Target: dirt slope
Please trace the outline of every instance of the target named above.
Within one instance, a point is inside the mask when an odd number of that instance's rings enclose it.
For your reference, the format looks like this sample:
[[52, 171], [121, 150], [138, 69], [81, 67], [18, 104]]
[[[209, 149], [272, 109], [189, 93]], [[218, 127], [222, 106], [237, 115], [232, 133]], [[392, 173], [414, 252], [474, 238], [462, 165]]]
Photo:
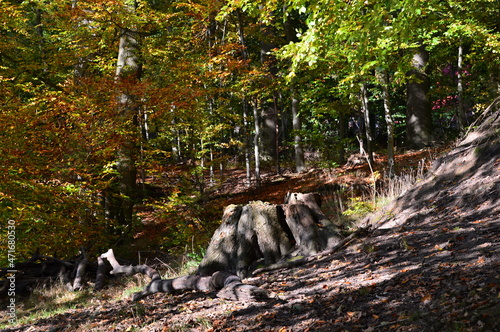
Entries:
[[500, 103], [500, 97], [490, 108], [489, 115], [476, 130], [468, 135], [451, 151], [434, 162], [430, 171], [425, 180], [401, 196], [381, 212], [370, 218], [369, 222], [381, 228], [390, 228], [407, 223], [417, 222], [422, 218], [439, 214], [446, 215], [447, 218], [456, 218], [479, 219], [485, 216], [498, 215], [500, 210], [499, 198], [500, 186], [500, 112], [495, 106]]
[[474, 133], [468, 136], [449, 153], [436, 161], [428, 177], [383, 210], [364, 221], [379, 227], [370, 234], [355, 241], [343, 250], [296, 268], [265, 273], [246, 282], [271, 290], [280, 296], [276, 300], [250, 303], [232, 302], [216, 298], [214, 294], [187, 293], [182, 295], [157, 294], [139, 303], [126, 300], [111, 303], [96, 296], [96, 304], [91, 307], [74, 309], [14, 330], [19, 331], [307, 331], [500, 331], [500, 113], [497, 109]]

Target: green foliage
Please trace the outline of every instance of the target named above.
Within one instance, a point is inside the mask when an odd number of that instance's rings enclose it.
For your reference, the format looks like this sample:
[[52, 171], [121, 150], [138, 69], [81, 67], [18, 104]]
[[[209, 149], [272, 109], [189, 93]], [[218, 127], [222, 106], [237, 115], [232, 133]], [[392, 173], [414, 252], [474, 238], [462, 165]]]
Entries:
[[343, 213], [344, 215], [349, 216], [364, 216], [375, 210], [375, 208], [372, 202], [364, 200], [360, 197], [352, 197], [354, 198], [350, 198], [350, 204], [349, 202], [348, 207]]
[[192, 247], [192, 251], [187, 253], [186, 256], [185, 254], [186, 258], [182, 263], [182, 268], [181, 266], [182, 273], [180, 274], [189, 274], [196, 270], [199, 265], [204, 257], [207, 250], [199, 246], [198, 250], [194, 250]]

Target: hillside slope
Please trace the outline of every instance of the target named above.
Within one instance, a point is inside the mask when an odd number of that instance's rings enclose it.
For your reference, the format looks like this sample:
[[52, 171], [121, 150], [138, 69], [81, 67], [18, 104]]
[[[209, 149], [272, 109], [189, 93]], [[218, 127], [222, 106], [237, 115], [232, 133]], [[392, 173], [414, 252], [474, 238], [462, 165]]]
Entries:
[[483, 123], [446, 155], [436, 160], [428, 176], [384, 209], [363, 221], [374, 226], [375, 230], [337, 253], [323, 257], [299, 267], [264, 273], [245, 282], [274, 291], [280, 298], [264, 302], [233, 302], [216, 298], [215, 294], [187, 293], [180, 295], [156, 294], [138, 303], [133, 303], [128, 299], [112, 302], [101, 299], [96, 293], [96, 304], [91, 307], [71, 309], [63, 313], [13, 330], [21, 331], [420, 331], [500, 331], [500, 113], [495, 105]]
[[500, 183], [500, 111], [496, 108], [500, 101], [500, 97], [489, 108], [485, 115], [490, 114], [477, 129], [469, 134], [450, 152], [434, 161], [431, 169], [426, 179], [401, 196], [382, 211], [369, 218], [368, 222], [379, 228], [391, 228], [395, 226], [411, 223], [417, 223], [423, 218], [437, 214], [446, 214], [447, 218], [479, 220], [483, 217], [498, 215], [500, 211], [499, 201]]

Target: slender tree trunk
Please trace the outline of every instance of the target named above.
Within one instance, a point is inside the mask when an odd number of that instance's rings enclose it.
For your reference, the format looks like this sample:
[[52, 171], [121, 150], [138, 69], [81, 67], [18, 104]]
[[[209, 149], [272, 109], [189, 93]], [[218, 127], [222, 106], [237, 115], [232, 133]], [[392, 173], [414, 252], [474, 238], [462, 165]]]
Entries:
[[365, 124], [366, 142], [367, 140], [366, 149], [366, 154], [367, 152], [369, 162], [373, 164], [373, 137], [371, 127], [370, 114], [369, 110], [368, 97], [368, 92], [365, 84], [361, 84], [361, 93], [362, 111], [364, 119]]
[[292, 89], [291, 108], [293, 117], [292, 121], [294, 133], [294, 138], [295, 160], [296, 172], [301, 172], [305, 170], [305, 161], [303, 148], [302, 143], [301, 131], [302, 127], [301, 121], [299, 113], [299, 100], [297, 97], [297, 92], [292, 82]]
[[463, 79], [462, 73], [463, 71], [463, 46], [461, 43], [458, 48], [457, 79], [457, 87], [458, 107], [457, 114], [459, 129], [462, 134], [464, 132], [467, 125], [464, 102]]
[[275, 146], [274, 151], [275, 149], [275, 158], [276, 172], [277, 174], [281, 174], [280, 161], [280, 146], [279, 139], [280, 135], [279, 122], [279, 111], [276, 94], [273, 95], [274, 117], [274, 122], [275, 128], [274, 133], [275, 141], [274, 139]]
[[[248, 101], [246, 97], [242, 98], [243, 110], [243, 124], [244, 128], [245, 152], [245, 157], [246, 175], [247, 185], [250, 186], [251, 184], [251, 173], [250, 140], [248, 120]], [[248, 53], [246, 47], [244, 31], [242, 14], [240, 9], [237, 9], [236, 11], [238, 23], [238, 32], [240, 41], [242, 56], [246, 62], [248, 58]]]
[[250, 144], [251, 146], [250, 139], [249, 131], [248, 116], [248, 103], [245, 97], [243, 100], [243, 115], [244, 137], [244, 150], [245, 158], [246, 176], [247, 186], [251, 186], [251, 157]]
[[171, 113], [172, 113], [171, 126], [171, 133], [172, 137], [171, 146], [171, 153], [172, 157], [175, 162], [179, 162], [181, 159], [181, 145], [180, 134], [179, 129], [176, 129], [176, 120], [174, 115], [173, 117], [173, 115], [175, 111], [175, 106], [172, 106]]
[[[260, 103], [262, 109], [261, 150], [261, 154], [267, 159], [273, 160], [277, 166], [279, 163], [279, 130], [278, 111], [276, 103], [276, 91], [271, 91], [267, 90], [267, 96], [262, 96]], [[267, 78], [269, 81], [264, 84], [264, 87], [271, 86], [278, 71], [275, 58], [271, 51], [278, 46], [274, 42], [277, 32], [272, 24], [261, 23], [260, 59], [264, 71], [267, 71]], [[278, 165], [276, 172], [280, 172]]]
[[[294, 146], [295, 162], [296, 172], [301, 172], [305, 170], [305, 159], [301, 132], [302, 128], [302, 124], [300, 114], [300, 102], [298, 95], [297, 87], [296, 83], [292, 82], [290, 86], [291, 86], [291, 102], [292, 120], [292, 124], [294, 139]], [[287, 5], [283, 5], [283, 12], [287, 18], [284, 23], [284, 27], [287, 43], [296, 42], [299, 40], [297, 36], [297, 30], [294, 24], [295, 23], [289, 15], [286, 15], [287, 9]]]
[[46, 59], [45, 43], [44, 32], [44, 28], [43, 30], [44, 25], [42, 21], [42, 13], [43, 13], [42, 9], [34, 7], [35, 21], [34, 20], [37, 36], [38, 34], [39, 42], [38, 42], [40, 53], [40, 58], [42, 67], [42, 71], [45, 72], [49, 69], [48, 68], [45, 58]]
[[338, 160], [340, 165], [341, 165], [345, 164], [346, 160], [345, 151], [345, 141], [347, 129], [347, 122], [346, 115], [343, 110], [342, 112], [341, 110], [339, 117], [339, 135], [340, 141], [338, 153], [339, 155]]
[[432, 135], [432, 111], [430, 102], [427, 95], [430, 87], [429, 81], [425, 71], [429, 56], [423, 45], [416, 52], [413, 57], [412, 64], [414, 69], [408, 74], [412, 76], [410, 83], [407, 86], [407, 107], [406, 130], [406, 145], [411, 148], [421, 148], [431, 145], [433, 140]]
[[254, 144], [255, 169], [255, 176], [256, 186], [260, 186], [261, 179], [260, 172], [260, 150], [259, 145], [260, 129], [258, 113], [258, 101], [255, 101], [253, 107], [254, 123], [255, 127]]
[[383, 71], [379, 73], [382, 89], [383, 100], [384, 108], [384, 112], [387, 129], [387, 136], [388, 170], [388, 176], [393, 178], [395, 171], [394, 144], [394, 120], [393, 122], [391, 107], [389, 93], [389, 79], [387, 71], [383, 70]]
[[118, 174], [117, 192], [112, 192], [112, 217], [117, 220], [123, 225], [130, 225], [132, 221], [132, 217], [135, 195], [136, 197], [136, 184], [137, 172], [136, 163], [137, 147], [133, 135], [137, 130], [138, 104], [137, 97], [127, 89], [127, 91], [120, 86], [136, 83], [141, 77], [142, 71], [142, 67], [139, 60], [139, 43], [137, 37], [137, 33], [133, 30], [124, 28], [121, 32], [118, 54], [116, 74], [116, 78], [118, 85], [118, 99], [119, 115], [122, 121], [125, 125], [124, 131], [126, 136], [117, 154], [116, 166]]
[[[209, 153], [210, 157], [209, 174], [209, 184], [211, 188], [215, 183], [214, 161], [214, 155], [213, 146], [214, 145], [210, 144]], [[222, 162], [220, 165], [220, 171], [221, 181], [223, 176], [223, 171]]]

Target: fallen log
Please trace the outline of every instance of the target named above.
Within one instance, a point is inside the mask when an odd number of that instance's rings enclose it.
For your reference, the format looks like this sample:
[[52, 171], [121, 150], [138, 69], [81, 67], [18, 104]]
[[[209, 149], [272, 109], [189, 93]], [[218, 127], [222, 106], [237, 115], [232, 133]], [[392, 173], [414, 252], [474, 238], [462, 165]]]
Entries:
[[110, 272], [110, 274], [115, 274], [134, 275], [138, 273], [145, 274], [153, 280], [162, 279], [160, 275], [156, 270], [152, 268], [147, 265], [139, 265], [131, 266], [133, 265], [124, 266], [119, 263], [115, 257], [112, 249], [110, 249], [105, 253], [100, 255], [101, 258], [106, 258], [113, 268]]
[[275, 294], [271, 292], [252, 285], [244, 284], [239, 277], [231, 273], [224, 271], [218, 271], [209, 276], [192, 275], [169, 279], [161, 279], [160, 274], [154, 269], [146, 265], [128, 266], [124, 266], [120, 265], [114, 256], [113, 250], [110, 249], [99, 257], [108, 259], [113, 268], [112, 273], [116, 274], [133, 275], [139, 273], [145, 274], [152, 278], [151, 282], [141, 291], [133, 294], [132, 300], [137, 301], [147, 296], [158, 292], [167, 293], [174, 293], [191, 290], [207, 292], [218, 291], [217, 297], [231, 300], [248, 301], [252, 301], [261, 300], [269, 298], [276, 298]]

